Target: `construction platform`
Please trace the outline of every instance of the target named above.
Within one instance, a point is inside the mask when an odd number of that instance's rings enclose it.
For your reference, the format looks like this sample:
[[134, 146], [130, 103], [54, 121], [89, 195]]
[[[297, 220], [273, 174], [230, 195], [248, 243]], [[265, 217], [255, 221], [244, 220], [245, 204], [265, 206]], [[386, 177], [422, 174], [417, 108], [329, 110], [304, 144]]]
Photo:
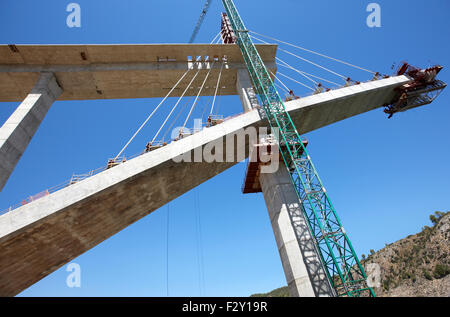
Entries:
[[[265, 159], [269, 157], [274, 157], [274, 151], [279, 152], [278, 145], [273, 141], [269, 141], [267, 142], [262, 142], [254, 146], [250, 155], [248, 161], [244, 183], [242, 189], [242, 194], [257, 193], [262, 192], [262, 187], [260, 182], [261, 166], [270, 164], [272, 162], [265, 162]], [[308, 140], [306, 138], [302, 138], [302, 142], [304, 147], [306, 148], [308, 144]], [[277, 153], [277, 158], [279, 162], [283, 162], [283, 158], [281, 153]], [[303, 149], [300, 154], [300, 156], [303, 152]]]

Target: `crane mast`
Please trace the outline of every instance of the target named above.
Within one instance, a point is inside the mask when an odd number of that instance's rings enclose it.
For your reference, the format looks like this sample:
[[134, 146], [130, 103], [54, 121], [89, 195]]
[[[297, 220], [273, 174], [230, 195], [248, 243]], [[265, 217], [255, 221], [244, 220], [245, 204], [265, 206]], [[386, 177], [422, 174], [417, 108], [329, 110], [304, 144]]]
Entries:
[[189, 43], [193, 43], [195, 39], [196, 38], [201, 26], [208, 11], [210, 7], [212, 0], [207, 0], [203, 8], [200, 16], [198, 21], [196, 25], [189, 41]]
[[235, 33], [238, 45], [241, 51], [260, 102], [272, 130], [278, 129], [279, 133], [277, 141], [285, 164], [289, 170], [293, 187], [294, 187], [302, 205], [302, 210], [306, 219], [328, 278], [337, 296], [375, 296], [373, 289], [367, 285], [367, 277], [326, 191], [296, 128], [281, 99], [265, 65], [262, 60], [232, 0], [222, 0], [224, 6]]

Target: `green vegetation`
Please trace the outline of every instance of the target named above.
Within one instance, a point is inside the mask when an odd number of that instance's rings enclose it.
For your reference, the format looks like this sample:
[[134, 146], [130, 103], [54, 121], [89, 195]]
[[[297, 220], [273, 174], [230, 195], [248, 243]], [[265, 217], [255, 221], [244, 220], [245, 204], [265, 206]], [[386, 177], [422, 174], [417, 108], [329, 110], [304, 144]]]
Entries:
[[428, 280], [432, 280], [433, 279], [432, 275], [428, 272], [429, 271], [423, 270], [423, 274], [426, 279]]
[[444, 277], [449, 274], [450, 274], [450, 268], [448, 265], [442, 264], [437, 264], [433, 272], [433, 277], [437, 279], [443, 278]]
[[[381, 267], [381, 287], [374, 290], [378, 296], [388, 295], [395, 289], [401, 285], [403, 290], [408, 289], [419, 296], [429, 296], [429, 290], [425, 294], [423, 290], [430, 286], [426, 281], [438, 280], [443, 278], [450, 274], [450, 263], [446, 246], [448, 239], [449, 230], [444, 228], [448, 227], [450, 218], [446, 218], [445, 226], [440, 226], [439, 230], [437, 229], [443, 218], [450, 215], [450, 211], [444, 212], [437, 211], [429, 216], [432, 226], [424, 226], [421, 232], [407, 237], [391, 244], [386, 244], [384, 248], [376, 252], [370, 248], [369, 255], [361, 254], [361, 263], [365, 266], [369, 263], [378, 263]], [[287, 287], [281, 287], [268, 293], [256, 294], [251, 297], [289, 297], [289, 291]], [[433, 292], [437, 292], [435, 287]]]
[[435, 213], [429, 216], [430, 221], [435, 225], [439, 222], [440, 219], [448, 213], [450, 212], [444, 213], [446, 212], [435, 211]]
[[287, 286], [279, 288], [267, 293], [260, 293], [251, 295], [250, 297], [290, 297], [289, 290]]

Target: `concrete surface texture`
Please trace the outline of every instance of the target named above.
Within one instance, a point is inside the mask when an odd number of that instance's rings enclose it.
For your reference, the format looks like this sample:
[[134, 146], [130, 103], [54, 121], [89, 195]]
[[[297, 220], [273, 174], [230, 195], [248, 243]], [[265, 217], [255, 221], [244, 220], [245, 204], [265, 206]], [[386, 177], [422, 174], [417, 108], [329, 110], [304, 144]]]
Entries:
[[247, 112], [259, 105], [258, 103], [257, 96], [255, 92], [247, 69], [237, 69], [237, 79], [236, 84], [237, 92], [240, 97], [241, 103], [243, 107], [244, 112]]
[[296, 297], [318, 297], [333, 296], [333, 292], [328, 280], [320, 259], [319, 253], [316, 249], [305, 218], [302, 210], [302, 206], [292, 184], [290, 176], [284, 163], [275, 173], [260, 173], [260, 181], [274, 234], [291, 296]]
[[[57, 100], [111, 99], [164, 97], [190, 66], [202, 69], [199, 75], [192, 84], [192, 89], [188, 90], [187, 95], [196, 95], [209, 68], [213, 67], [208, 82], [215, 84], [209, 85], [202, 91], [202, 95], [213, 95], [221, 66], [221, 58], [226, 57], [227, 65], [222, 72], [220, 95], [236, 95], [236, 85], [237, 69], [246, 67], [239, 49], [237, 45], [189, 44], [143, 44], [141, 45], [0, 45], [0, 101], [22, 101], [31, 90], [41, 71], [54, 72], [57, 81], [64, 91]], [[276, 73], [275, 58], [277, 45], [257, 45], [258, 51], [268, 68]], [[193, 70], [173, 92], [171, 96], [180, 96], [194, 74]], [[188, 62], [189, 57], [195, 61], [199, 56], [202, 63], [194, 65]], [[211, 61], [220, 58], [214, 64], [206, 62], [208, 56]]]
[[[260, 109], [254, 109], [207, 129], [126, 162], [5, 214], [0, 216], [0, 249], [2, 253], [0, 260], [0, 296], [15, 295], [81, 254], [153, 211], [232, 166], [238, 162], [218, 162], [204, 163], [175, 162], [174, 158], [186, 153], [204, 150], [212, 142], [219, 142], [248, 127], [267, 126], [267, 122], [261, 118]], [[393, 89], [410, 81], [406, 76], [398, 76], [307, 97], [286, 103], [286, 107], [300, 132], [305, 133], [340, 120], [380, 107], [390, 102], [395, 94]], [[247, 155], [249, 146], [247, 141], [245, 145]], [[225, 146], [224, 156], [230, 148]]]
[[18, 107], [0, 129], [0, 190], [3, 188], [8, 179], [38, 128], [52, 104], [62, 92], [52, 73], [41, 73], [34, 87], [22, 103]]

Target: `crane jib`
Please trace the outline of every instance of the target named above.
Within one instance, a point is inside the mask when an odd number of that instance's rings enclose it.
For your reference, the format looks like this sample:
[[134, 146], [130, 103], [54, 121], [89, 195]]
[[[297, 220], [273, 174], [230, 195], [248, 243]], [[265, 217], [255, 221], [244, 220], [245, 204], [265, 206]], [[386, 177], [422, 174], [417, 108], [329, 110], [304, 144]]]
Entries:
[[373, 290], [367, 283], [367, 277], [326, 191], [296, 128], [293, 123], [275, 86], [232, 0], [222, 0], [224, 6], [236, 37], [237, 43], [241, 51], [260, 103], [265, 113], [271, 128], [279, 130], [279, 137], [277, 141], [280, 145], [280, 151], [284, 162], [290, 173], [292, 184], [302, 204], [302, 209], [308, 224], [309, 229], [314, 239], [315, 245], [330, 283], [337, 296], [376, 296]]

